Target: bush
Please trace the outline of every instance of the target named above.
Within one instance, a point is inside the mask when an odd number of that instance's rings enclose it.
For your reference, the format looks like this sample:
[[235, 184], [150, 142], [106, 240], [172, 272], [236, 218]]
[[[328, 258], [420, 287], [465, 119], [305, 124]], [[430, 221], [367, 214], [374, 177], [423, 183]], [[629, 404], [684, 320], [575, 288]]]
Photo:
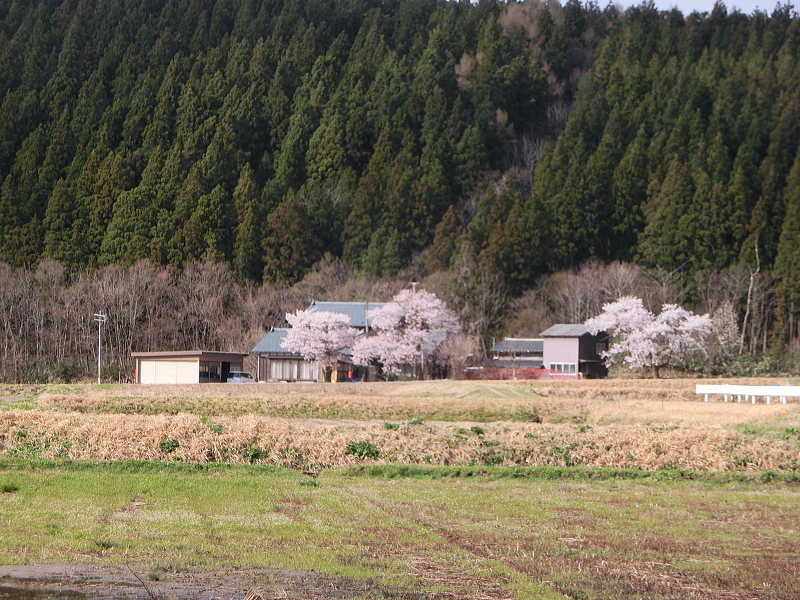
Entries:
[[171, 438], [161, 442], [159, 447], [160, 447], [161, 452], [168, 454], [174, 452], [179, 446], [179, 442], [176, 440]]
[[346, 447], [346, 454], [355, 456], [362, 459], [367, 458], [377, 459], [380, 455], [379, 451], [373, 443], [361, 441], [363, 442], [349, 442]]
[[242, 454], [243, 456], [249, 463], [254, 464], [264, 456], [261, 450], [258, 446], [250, 446], [244, 448]]
[[80, 379], [85, 374], [79, 364], [73, 363], [58, 362], [54, 367], [52, 377], [53, 381], [59, 383], [71, 383]]

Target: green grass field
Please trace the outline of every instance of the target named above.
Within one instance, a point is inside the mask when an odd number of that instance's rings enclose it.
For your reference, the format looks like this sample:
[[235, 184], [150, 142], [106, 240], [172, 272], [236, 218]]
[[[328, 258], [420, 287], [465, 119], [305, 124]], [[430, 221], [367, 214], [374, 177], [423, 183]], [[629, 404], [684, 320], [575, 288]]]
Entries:
[[800, 485], [790, 477], [734, 477], [723, 475], [590, 469], [426, 468], [382, 467], [323, 472], [314, 480], [296, 471], [260, 466], [132, 462], [32, 461], [1, 459], [0, 468], [0, 563], [114, 563], [128, 565], [155, 580], [163, 573], [179, 570], [224, 570], [232, 568], [314, 570], [364, 583], [363, 597], [558, 598], [797, 598], [800, 557]]

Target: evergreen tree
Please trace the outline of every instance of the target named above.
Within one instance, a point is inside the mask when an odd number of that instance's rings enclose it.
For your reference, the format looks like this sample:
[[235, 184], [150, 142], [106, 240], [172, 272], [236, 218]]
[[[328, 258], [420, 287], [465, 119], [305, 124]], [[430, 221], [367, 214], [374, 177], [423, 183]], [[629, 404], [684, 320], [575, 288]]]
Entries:
[[775, 275], [781, 280], [778, 289], [778, 298], [779, 302], [778, 311], [779, 322], [776, 329], [781, 339], [796, 340], [800, 332], [796, 329], [797, 325], [790, 327], [790, 323], [797, 323], [800, 312], [800, 150], [799, 148], [789, 174], [784, 194], [786, 205], [786, 217], [783, 223], [775, 264]]
[[233, 199], [236, 212], [236, 227], [233, 251], [233, 269], [235, 277], [240, 281], [248, 280], [259, 281], [263, 272], [261, 245], [263, 216], [261, 214], [259, 203], [260, 196], [250, 164], [246, 162], [240, 173], [239, 180], [233, 194]]
[[63, 178], [58, 180], [48, 202], [43, 224], [45, 233], [44, 238], [44, 250], [47, 255], [62, 262], [73, 263], [75, 249], [70, 248], [69, 242], [71, 235], [74, 199]]
[[291, 285], [300, 280], [321, 256], [321, 249], [312, 232], [307, 226], [308, 215], [302, 203], [294, 194], [288, 196], [268, 217], [266, 233], [262, 243], [264, 270], [263, 277], [264, 281], [281, 285]]
[[121, 193], [113, 207], [113, 215], [108, 225], [100, 248], [99, 264], [119, 264], [127, 267], [139, 260], [151, 257], [151, 242], [155, 225], [159, 215], [154, 192], [150, 189], [140, 186], [134, 189]]
[[430, 272], [434, 272], [448, 269], [450, 265], [451, 259], [456, 249], [458, 240], [461, 234], [456, 213], [454, 207], [450, 206], [435, 230], [433, 241], [429, 249], [429, 254], [426, 266]]
[[0, 260], [8, 263], [15, 262], [14, 256], [10, 256], [10, 244], [8, 243], [14, 230], [19, 227], [19, 217], [18, 210], [19, 200], [16, 193], [16, 188], [12, 176], [7, 175], [0, 189]]
[[387, 194], [388, 176], [392, 159], [392, 145], [390, 129], [387, 125], [381, 132], [368, 166], [356, 189], [352, 208], [344, 224], [343, 239], [343, 259], [352, 264], [360, 264], [362, 254], [368, 248], [373, 233], [377, 228], [380, 217], [381, 207]]
[[614, 206], [613, 247], [610, 257], [619, 260], [631, 260], [636, 254], [637, 240], [643, 226], [642, 208], [647, 198], [648, 175], [646, 149], [647, 139], [645, 126], [641, 125], [633, 141], [627, 148], [623, 157], [613, 171], [611, 190]]
[[690, 248], [694, 228], [691, 220], [693, 216], [689, 211], [695, 190], [693, 181], [689, 171], [689, 166], [674, 157], [663, 183], [654, 196], [649, 198], [643, 209], [647, 223], [640, 238], [639, 251], [641, 259], [646, 265], [671, 269], [683, 269], [692, 259]]

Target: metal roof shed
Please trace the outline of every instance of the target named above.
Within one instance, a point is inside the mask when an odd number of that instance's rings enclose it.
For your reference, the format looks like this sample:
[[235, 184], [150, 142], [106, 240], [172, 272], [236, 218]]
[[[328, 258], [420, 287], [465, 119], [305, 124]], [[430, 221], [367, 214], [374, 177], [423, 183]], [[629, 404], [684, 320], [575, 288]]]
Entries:
[[137, 383], [146, 384], [192, 384], [214, 382], [226, 382], [229, 371], [242, 371], [244, 359], [249, 353], [192, 350], [188, 351], [133, 352], [132, 356], [136, 361], [135, 379]]

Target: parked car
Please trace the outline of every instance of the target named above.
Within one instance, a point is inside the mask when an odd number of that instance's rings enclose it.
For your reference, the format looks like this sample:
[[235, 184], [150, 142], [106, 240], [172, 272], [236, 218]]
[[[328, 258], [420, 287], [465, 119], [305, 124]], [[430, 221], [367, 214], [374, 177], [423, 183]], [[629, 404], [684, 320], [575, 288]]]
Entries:
[[255, 383], [254, 379], [249, 373], [245, 372], [232, 371], [228, 373], [227, 383]]

